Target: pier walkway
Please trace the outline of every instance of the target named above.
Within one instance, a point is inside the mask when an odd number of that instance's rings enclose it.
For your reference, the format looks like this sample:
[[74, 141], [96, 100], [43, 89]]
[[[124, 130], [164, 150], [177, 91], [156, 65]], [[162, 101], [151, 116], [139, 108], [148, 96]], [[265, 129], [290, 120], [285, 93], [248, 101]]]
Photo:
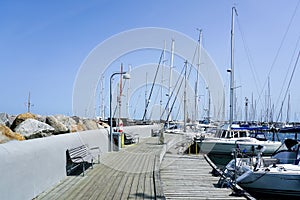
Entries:
[[[187, 199], [244, 199], [230, 196], [231, 190], [213, 187], [218, 182], [218, 178], [212, 177], [210, 173], [211, 169], [205, 160], [200, 156], [192, 156], [177, 154], [182, 148], [182, 146], [174, 145], [178, 142], [187, 141], [186, 137], [182, 135], [173, 135], [165, 134], [165, 145], [158, 144], [158, 138], [154, 137], [143, 139], [137, 144], [124, 148], [118, 152], [110, 152], [101, 157], [101, 164], [94, 164], [94, 169], [88, 168], [85, 176], [80, 175], [68, 176], [63, 180], [52, 188], [36, 197], [35, 200], [66, 199], [79, 200], [90, 199], [88, 200], [99, 199]], [[162, 160], [161, 170], [159, 174], [159, 167]], [[170, 148], [172, 146], [178, 149]], [[173, 149], [174, 153], [170, 153]]]
[[217, 187], [219, 177], [215, 177], [211, 175], [212, 168], [211, 167], [204, 158], [202, 154], [196, 155], [181, 155], [177, 153], [174, 149], [170, 149], [165, 155], [161, 165], [160, 173], [162, 185], [164, 193], [166, 199], [210, 199], [214, 200], [221, 199], [247, 199], [243, 197], [232, 196], [232, 190], [230, 189]]
[[158, 178], [154, 179], [158, 173], [154, 173], [155, 169], [158, 172], [159, 166], [159, 162], [165, 152], [168, 145], [171, 145], [179, 141], [182, 136], [176, 135], [165, 135], [165, 144], [163, 145], [158, 144], [158, 138], [154, 137], [143, 139], [139, 143], [127, 147], [118, 152], [110, 152], [101, 157], [101, 164], [95, 164], [93, 169], [89, 168], [86, 172], [85, 176], [80, 175], [74, 176], [68, 176], [62, 181], [51, 189], [39, 195], [36, 200], [70, 199], [74, 200], [95, 199], [153, 199], [157, 198], [162, 194], [161, 191], [157, 191], [154, 187], [160, 188]]

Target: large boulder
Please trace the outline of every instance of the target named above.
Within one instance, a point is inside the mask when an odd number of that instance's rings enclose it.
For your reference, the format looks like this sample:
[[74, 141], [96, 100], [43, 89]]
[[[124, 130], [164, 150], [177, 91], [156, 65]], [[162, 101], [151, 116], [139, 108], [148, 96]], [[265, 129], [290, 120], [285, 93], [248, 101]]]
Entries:
[[68, 132], [72, 132], [72, 131], [74, 128], [75, 126], [76, 128], [77, 124], [75, 120], [68, 116], [62, 115], [55, 115], [54, 117], [68, 129]]
[[35, 119], [41, 122], [46, 123], [46, 120], [47, 116], [45, 116], [37, 114]]
[[99, 129], [98, 125], [96, 121], [92, 119], [83, 119], [82, 121], [84, 126], [86, 127], [86, 130], [92, 130]]
[[26, 120], [29, 119], [36, 119], [36, 115], [35, 115], [31, 113], [27, 112], [28, 113], [25, 113], [17, 115], [17, 116], [13, 122], [11, 126], [11, 130], [14, 130], [15, 132], [15, 128], [20, 124]]
[[61, 115], [55, 115], [54, 117], [60, 122], [65, 125], [68, 129], [69, 132], [77, 132], [85, 130], [82, 124], [82, 120], [78, 117], [72, 117]]
[[17, 132], [24, 136], [27, 139], [31, 139], [35, 138], [46, 137], [52, 135], [53, 132], [54, 134], [55, 129], [49, 125], [47, 124], [34, 119], [30, 119], [30, 118], [24, 121], [15, 128], [15, 132]]
[[74, 127], [74, 129], [70, 132], [76, 132], [88, 130], [86, 126], [87, 125], [84, 125], [83, 121], [80, 117], [76, 116], [72, 116], [71, 118], [76, 122], [76, 127]]
[[54, 132], [53, 134], [60, 134], [69, 132], [69, 129], [62, 123], [53, 116], [47, 116], [46, 119], [46, 123], [52, 127], [53, 127], [55, 131]]
[[9, 127], [10, 126], [9, 119], [9, 115], [6, 113], [0, 113], [0, 125], [4, 125]]
[[0, 143], [4, 143], [9, 141], [12, 140], [25, 140], [25, 137], [18, 133], [13, 132], [10, 128], [4, 125], [1, 125], [0, 123]]

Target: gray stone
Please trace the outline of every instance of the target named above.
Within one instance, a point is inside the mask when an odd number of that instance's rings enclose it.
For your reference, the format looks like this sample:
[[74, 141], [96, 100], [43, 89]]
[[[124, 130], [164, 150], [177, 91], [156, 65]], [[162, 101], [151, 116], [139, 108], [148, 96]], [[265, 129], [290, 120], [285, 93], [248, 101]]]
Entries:
[[8, 126], [10, 126], [9, 115], [6, 113], [0, 113], [0, 124], [3, 125], [10, 127]]
[[61, 115], [55, 115], [54, 117], [67, 128], [69, 132], [72, 132], [72, 129], [77, 126], [77, 125], [76, 121], [72, 118], [67, 116]]
[[41, 122], [46, 123], [46, 116], [40, 115], [37, 114], [36, 116], [36, 120], [40, 121]]
[[86, 130], [92, 130], [99, 129], [99, 128], [96, 121], [92, 119], [83, 119], [82, 121], [84, 126], [86, 127]]
[[13, 115], [9, 116], [9, 120], [8, 118], [9, 122], [9, 127], [11, 127], [11, 126], [15, 120], [16, 119], [16, 115]]
[[69, 132], [69, 130], [64, 124], [59, 121], [53, 116], [47, 116], [46, 119], [46, 123], [52, 127], [53, 127], [55, 131], [54, 132], [53, 134], [60, 134], [64, 133]]
[[15, 132], [19, 133], [25, 137], [26, 139], [30, 139], [44, 137], [52, 135], [53, 132], [54, 134], [55, 129], [49, 125], [47, 124], [34, 119], [27, 119], [21, 123], [15, 128]]
[[72, 116], [72, 119], [75, 120], [77, 124], [80, 122], [80, 118], [77, 116]]

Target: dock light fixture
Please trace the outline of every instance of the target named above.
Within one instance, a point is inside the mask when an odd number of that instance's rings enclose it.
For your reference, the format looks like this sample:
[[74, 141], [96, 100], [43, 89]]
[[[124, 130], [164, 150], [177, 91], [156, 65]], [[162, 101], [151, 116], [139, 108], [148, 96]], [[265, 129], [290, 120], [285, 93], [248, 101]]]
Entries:
[[113, 127], [112, 116], [113, 118], [112, 113], [112, 81], [114, 76], [117, 75], [123, 75], [123, 79], [129, 79], [131, 78], [129, 73], [125, 72], [115, 72], [117, 73], [113, 73], [110, 78], [110, 132], [109, 137], [110, 137], [108, 141], [109, 141], [109, 149], [112, 153], [113, 149], [113, 130], [112, 125]]

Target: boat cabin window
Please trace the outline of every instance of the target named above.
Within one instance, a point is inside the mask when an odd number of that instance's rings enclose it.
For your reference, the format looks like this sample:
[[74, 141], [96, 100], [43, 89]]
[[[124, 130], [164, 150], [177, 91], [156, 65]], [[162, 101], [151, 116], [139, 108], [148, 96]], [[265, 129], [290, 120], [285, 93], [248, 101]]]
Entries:
[[224, 130], [222, 133], [221, 137], [224, 138], [225, 138], [227, 134], [226, 135], [227, 131]]
[[234, 134], [233, 133], [233, 138], [238, 138], [239, 136], [239, 132], [233, 132]]
[[240, 133], [240, 137], [247, 137], [247, 132], [245, 131], [241, 131]]
[[249, 136], [249, 132], [244, 130], [233, 130], [227, 131], [229, 130], [223, 130], [221, 136], [221, 138], [234, 138], [247, 137]]

